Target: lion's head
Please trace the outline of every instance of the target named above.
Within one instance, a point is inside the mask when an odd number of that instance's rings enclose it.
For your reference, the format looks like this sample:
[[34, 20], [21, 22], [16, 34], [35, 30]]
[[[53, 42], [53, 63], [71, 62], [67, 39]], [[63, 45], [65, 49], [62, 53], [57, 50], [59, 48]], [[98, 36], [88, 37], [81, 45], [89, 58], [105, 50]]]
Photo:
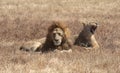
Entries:
[[98, 24], [93, 22], [89, 23], [83, 23], [83, 28], [79, 35], [77, 39], [76, 39], [74, 44], [76, 45], [80, 45], [84, 47], [93, 47], [97, 45], [98, 45], [98, 44], [94, 36], [94, 34], [98, 26]]
[[70, 30], [69, 29], [64, 23], [58, 22], [53, 22], [53, 24], [48, 28], [48, 32], [45, 43], [43, 47], [43, 51], [51, 50], [60, 49], [70, 49], [71, 45], [69, 41], [70, 34]]

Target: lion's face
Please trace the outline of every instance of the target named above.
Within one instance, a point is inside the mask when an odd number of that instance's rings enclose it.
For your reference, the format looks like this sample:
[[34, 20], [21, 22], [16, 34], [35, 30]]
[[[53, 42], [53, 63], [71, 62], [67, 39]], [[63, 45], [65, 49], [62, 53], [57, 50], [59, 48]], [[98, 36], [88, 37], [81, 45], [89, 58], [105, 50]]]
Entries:
[[52, 40], [54, 45], [57, 46], [61, 45], [63, 40], [64, 35], [64, 31], [60, 28], [55, 28], [52, 33]]

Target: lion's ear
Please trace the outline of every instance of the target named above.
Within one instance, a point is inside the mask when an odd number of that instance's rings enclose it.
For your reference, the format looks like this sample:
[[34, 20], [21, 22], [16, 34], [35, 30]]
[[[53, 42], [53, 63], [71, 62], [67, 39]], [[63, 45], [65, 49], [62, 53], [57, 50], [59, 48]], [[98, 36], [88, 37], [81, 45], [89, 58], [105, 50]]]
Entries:
[[71, 32], [69, 28], [66, 28], [65, 30], [65, 34], [68, 39], [71, 35]]

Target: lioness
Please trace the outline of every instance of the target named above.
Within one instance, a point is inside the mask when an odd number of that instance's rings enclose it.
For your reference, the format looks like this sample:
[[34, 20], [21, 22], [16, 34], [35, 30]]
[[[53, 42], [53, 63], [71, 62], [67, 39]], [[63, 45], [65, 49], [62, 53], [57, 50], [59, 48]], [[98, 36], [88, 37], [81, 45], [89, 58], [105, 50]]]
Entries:
[[83, 30], [81, 31], [79, 35], [75, 41], [74, 45], [82, 46], [88, 48], [95, 48], [95, 49], [99, 48], [99, 46], [95, 38], [95, 34], [94, 36], [95, 31], [98, 26], [98, 24], [93, 22], [91, 23], [87, 23], [89, 24], [83, 23]]

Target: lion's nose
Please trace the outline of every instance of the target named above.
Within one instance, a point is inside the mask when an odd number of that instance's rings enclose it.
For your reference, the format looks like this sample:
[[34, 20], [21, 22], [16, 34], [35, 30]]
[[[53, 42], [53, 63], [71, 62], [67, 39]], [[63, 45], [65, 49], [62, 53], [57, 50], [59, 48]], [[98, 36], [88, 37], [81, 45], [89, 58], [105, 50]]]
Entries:
[[60, 41], [57, 39], [55, 39], [55, 41]]

